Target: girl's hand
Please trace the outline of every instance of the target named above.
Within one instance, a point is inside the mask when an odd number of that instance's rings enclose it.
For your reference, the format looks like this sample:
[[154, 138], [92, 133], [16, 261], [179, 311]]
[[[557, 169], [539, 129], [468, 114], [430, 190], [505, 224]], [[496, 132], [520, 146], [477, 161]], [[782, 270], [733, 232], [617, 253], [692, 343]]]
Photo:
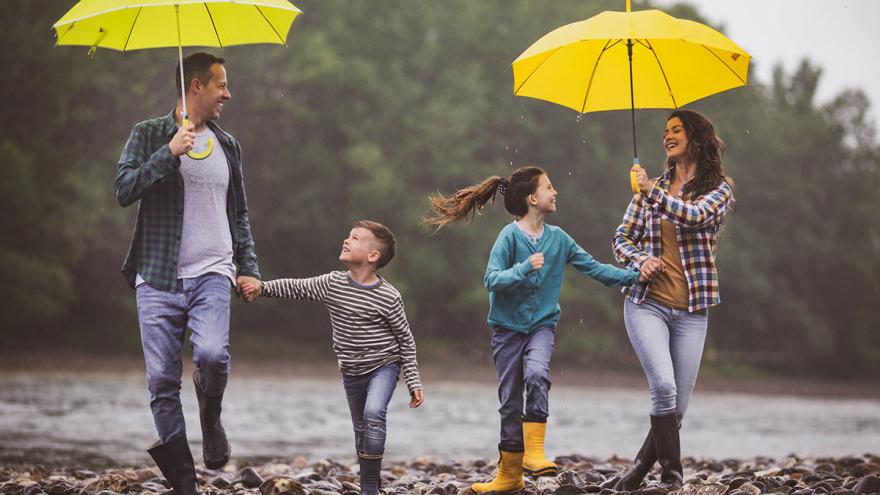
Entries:
[[643, 195], [648, 195], [653, 187], [654, 186], [653, 182], [649, 179], [645, 170], [638, 165], [634, 165], [631, 169], [631, 172], [635, 172], [636, 176], [637, 184], [640, 191]]
[[417, 408], [423, 403], [424, 399], [424, 390], [420, 388], [415, 390], [411, 392], [411, 399], [409, 405], [410, 408]]
[[665, 265], [661, 259], [657, 257], [648, 258], [642, 265], [641, 264], [639, 281], [644, 282], [653, 279], [657, 274], [662, 272], [666, 269]]
[[528, 258], [532, 266], [532, 271], [536, 271], [540, 269], [544, 266], [544, 254], [539, 252], [532, 255]]

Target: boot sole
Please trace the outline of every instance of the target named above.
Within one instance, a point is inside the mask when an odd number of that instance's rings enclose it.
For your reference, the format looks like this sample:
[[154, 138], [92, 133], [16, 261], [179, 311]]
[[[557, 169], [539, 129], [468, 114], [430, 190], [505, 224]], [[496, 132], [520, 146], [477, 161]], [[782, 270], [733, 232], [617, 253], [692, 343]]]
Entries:
[[474, 491], [471, 487], [469, 487], [459, 492], [459, 495], [507, 495], [519, 493], [526, 489], [525, 487], [507, 491], [498, 491], [482, 492], [478, 492]]
[[207, 469], [216, 470], [221, 468], [225, 466], [229, 461], [230, 457], [226, 456], [225, 458], [218, 460], [205, 460], [204, 464]]
[[524, 467], [522, 472], [526, 475], [537, 478], [537, 477], [544, 476], [557, 475], [559, 471], [558, 467], [550, 467], [539, 469], [534, 470], [528, 469]]

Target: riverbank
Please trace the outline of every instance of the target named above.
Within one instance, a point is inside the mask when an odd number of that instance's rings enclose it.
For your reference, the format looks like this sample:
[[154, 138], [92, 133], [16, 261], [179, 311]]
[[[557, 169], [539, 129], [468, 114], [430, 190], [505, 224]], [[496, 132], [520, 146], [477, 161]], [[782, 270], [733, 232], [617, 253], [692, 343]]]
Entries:
[[[772, 375], [726, 376], [709, 369], [703, 369], [697, 383], [697, 391], [759, 395], [846, 399], [851, 398], [880, 399], [880, 384], [877, 380], [847, 381], [808, 377], [797, 377]], [[8, 373], [20, 372], [35, 373], [120, 374], [143, 373], [142, 356], [108, 355], [104, 356], [75, 352], [52, 351], [48, 353], [36, 352], [10, 353], [0, 361], [0, 371]], [[265, 360], [233, 358], [232, 380], [237, 376], [275, 379], [298, 378], [337, 380], [339, 373], [334, 359], [328, 355], [326, 359], [277, 359]], [[551, 368], [554, 385], [602, 388], [647, 389], [646, 381], [640, 370], [586, 369], [578, 366], [554, 364]], [[439, 362], [422, 362], [420, 367], [424, 383], [456, 382], [491, 384], [496, 382], [495, 371], [487, 355], [483, 361], [475, 362], [446, 358]], [[192, 363], [185, 357], [185, 370], [191, 370]]]
[[[686, 483], [677, 495], [759, 495], [763, 493], [779, 495], [864, 495], [880, 492], [880, 456], [867, 454], [863, 456], [838, 458], [800, 458], [793, 456], [777, 459], [758, 457], [751, 459], [683, 459]], [[250, 465], [230, 465], [216, 471], [197, 468], [199, 485], [204, 493], [263, 495], [359, 495], [358, 467], [354, 459], [332, 460], [323, 459], [310, 463], [303, 458]], [[126, 494], [152, 495], [167, 491], [168, 484], [154, 466], [143, 466], [95, 471], [76, 467], [53, 470], [42, 467], [14, 469], [0, 466], [0, 493], [8, 495], [103, 495]], [[407, 462], [387, 462], [383, 465], [382, 485], [385, 495], [445, 495], [466, 494], [471, 483], [491, 479], [496, 468], [495, 460], [481, 459], [441, 461], [429, 458], [420, 458]], [[610, 488], [619, 472], [627, 467], [627, 460], [616, 457], [602, 460], [574, 454], [555, 458], [561, 472], [557, 476], [528, 480], [523, 495], [567, 495], [590, 494], [610, 495], [616, 493]], [[649, 475], [641, 489], [630, 493], [640, 495], [662, 495], [667, 492], [658, 486], [658, 472], [655, 468]]]

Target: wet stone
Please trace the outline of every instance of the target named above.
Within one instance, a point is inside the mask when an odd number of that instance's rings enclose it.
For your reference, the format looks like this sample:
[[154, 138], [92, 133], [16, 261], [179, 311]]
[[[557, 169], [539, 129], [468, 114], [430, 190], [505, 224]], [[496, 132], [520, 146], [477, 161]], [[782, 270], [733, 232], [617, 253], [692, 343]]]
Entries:
[[873, 493], [880, 492], [880, 479], [876, 476], [865, 476], [854, 486], [853, 491], [859, 494], [869, 494]]
[[244, 487], [249, 488], [255, 488], [260, 486], [264, 481], [262, 477], [258, 474], [256, 470], [251, 467], [243, 468], [239, 473], [239, 480]]

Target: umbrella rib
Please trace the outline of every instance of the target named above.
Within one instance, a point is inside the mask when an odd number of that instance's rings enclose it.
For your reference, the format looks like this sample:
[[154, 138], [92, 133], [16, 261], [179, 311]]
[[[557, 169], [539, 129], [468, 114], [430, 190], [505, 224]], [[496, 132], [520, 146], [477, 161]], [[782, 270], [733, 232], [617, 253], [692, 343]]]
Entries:
[[138, 18], [141, 13], [142, 9], [142, 8], [143, 7], [139, 8], [135, 18], [133, 22], [132, 23], [130, 31], [127, 37], [122, 51], [124, 52], [127, 51], [127, 47], [129, 43], [131, 37], [135, 26], [136, 26]]
[[650, 51], [654, 57], [660, 70], [667, 88], [669, 95], [673, 102], [674, 108], [678, 109], [678, 105], [673, 93], [664, 69], [653, 47], [647, 39], [645, 41], [645, 45]]
[[208, 6], [207, 2], [203, 3], [203, 4], [210, 19], [220, 48], [224, 48], [224, 47], [212, 15]]
[[747, 84], [724, 60], [713, 51], [701, 43], [700, 46], [705, 49], [719, 60], [725, 67], [729, 69], [732, 74], [744, 85]]
[[610, 44], [612, 39], [609, 39], [606, 43], [601, 52], [597, 58], [592, 70], [589, 76], [587, 89], [582, 103], [581, 112], [579, 113], [585, 113], [586, 103], [592, 87], [593, 78], [599, 63], [606, 50], [618, 44], [622, 40], [617, 40], [614, 44]]
[[559, 51], [563, 47], [559, 46], [551, 54], [544, 58], [541, 62], [526, 78], [519, 87], [515, 89], [514, 94], [518, 95], [519, 91], [540, 68], [543, 64]]
[[284, 38], [282, 38], [278, 32], [272, 24], [265, 15], [259, 5], [255, 5], [255, 7], [266, 22], [281, 42], [282, 45], [286, 46], [286, 42]]

